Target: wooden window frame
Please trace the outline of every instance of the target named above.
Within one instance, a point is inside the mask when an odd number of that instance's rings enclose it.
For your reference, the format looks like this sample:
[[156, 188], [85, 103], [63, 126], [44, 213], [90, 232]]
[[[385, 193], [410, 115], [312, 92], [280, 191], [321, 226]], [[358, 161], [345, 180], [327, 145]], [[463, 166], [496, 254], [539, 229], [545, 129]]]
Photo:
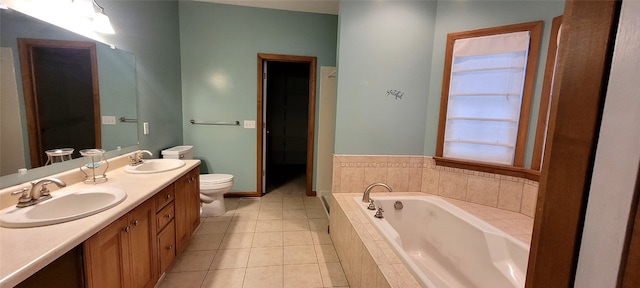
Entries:
[[[538, 179], [539, 173], [523, 168], [524, 154], [529, 115], [536, 73], [542, 29], [542, 21], [530, 22], [494, 27], [451, 33], [447, 35], [445, 58], [439, 120], [435, 161], [437, 165], [500, 174], [522, 177], [534, 180]], [[449, 88], [451, 77], [451, 68], [453, 57], [453, 49], [454, 41], [460, 39], [518, 32], [530, 31], [530, 38], [528, 56], [522, 95], [515, 150], [514, 155], [514, 162], [512, 166], [443, 157], [445, 127], [448, 106]]]

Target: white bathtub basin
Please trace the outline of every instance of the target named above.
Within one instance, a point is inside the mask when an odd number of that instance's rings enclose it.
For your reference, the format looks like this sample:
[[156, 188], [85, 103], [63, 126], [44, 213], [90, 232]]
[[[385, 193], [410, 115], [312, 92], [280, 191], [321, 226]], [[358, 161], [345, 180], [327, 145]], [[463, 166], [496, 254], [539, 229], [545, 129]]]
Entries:
[[86, 217], [106, 210], [117, 205], [127, 198], [127, 193], [121, 189], [109, 187], [92, 187], [81, 190], [67, 193], [61, 190], [52, 194], [53, 198], [28, 207], [22, 208], [13, 207], [5, 209], [0, 216], [0, 226], [11, 228], [18, 228], [33, 227], [49, 225], [70, 221]]
[[179, 168], [185, 165], [184, 161], [177, 159], [149, 159], [151, 160], [146, 160], [141, 164], [134, 166], [125, 166], [124, 170], [126, 173], [139, 174], [148, 174], [165, 172]]

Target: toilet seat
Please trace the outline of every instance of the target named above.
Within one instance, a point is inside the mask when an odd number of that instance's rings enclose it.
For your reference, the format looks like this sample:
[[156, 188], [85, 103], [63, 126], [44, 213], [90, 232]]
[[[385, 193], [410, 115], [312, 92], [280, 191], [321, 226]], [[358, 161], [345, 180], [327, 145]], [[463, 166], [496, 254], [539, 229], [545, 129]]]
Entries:
[[200, 189], [202, 190], [217, 189], [223, 186], [227, 185], [232, 184], [233, 179], [233, 175], [227, 174], [201, 174], [200, 177]]

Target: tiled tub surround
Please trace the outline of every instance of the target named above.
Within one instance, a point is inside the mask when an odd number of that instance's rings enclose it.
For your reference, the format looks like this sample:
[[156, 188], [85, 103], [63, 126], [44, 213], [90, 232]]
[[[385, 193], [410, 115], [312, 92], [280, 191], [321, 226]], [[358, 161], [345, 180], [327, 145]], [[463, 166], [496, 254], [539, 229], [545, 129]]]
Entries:
[[[426, 156], [367, 156], [335, 155], [333, 163], [333, 180], [332, 187], [333, 193], [350, 193], [363, 191], [367, 185], [377, 182], [383, 182], [389, 184], [394, 191], [421, 192], [497, 208], [522, 214], [532, 218], [534, 217], [538, 191], [538, 182], [521, 178], [469, 170], [437, 166], [433, 158]], [[383, 192], [382, 187], [376, 187], [372, 192]]]
[[[332, 209], [330, 218], [331, 236], [337, 253], [351, 287], [422, 287], [402, 261], [357, 205], [352, 197], [362, 197], [361, 193], [332, 194], [331, 205]], [[533, 220], [521, 214], [458, 200], [445, 199], [449, 202], [526, 243], [530, 241]], [[394, 195], [411, 196], [423, 196], [423, 193], [395, 192]], [[372, 198], [380, 198], [390, 195], [387, 193], [372, 193]]]

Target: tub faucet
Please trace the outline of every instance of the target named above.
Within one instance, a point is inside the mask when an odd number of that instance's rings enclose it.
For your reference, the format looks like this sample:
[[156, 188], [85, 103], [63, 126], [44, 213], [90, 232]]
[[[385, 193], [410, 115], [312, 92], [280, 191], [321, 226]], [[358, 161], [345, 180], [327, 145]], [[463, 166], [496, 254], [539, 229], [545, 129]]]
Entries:
[[365, 190], [363, 195], [362, 202], [368, 203], [369, 201], [370, 203], [370, 197], [369, 197], [371, 190], [375, 187], [380, 186], [385, 188], [389, 191], [387, 192], [392, 192], [392, 189], [388, 185], [384, 183], [378, 182], [379, 183], [374, 183], [369, 185]]
[[[53, 183], [60, 188], [67, 186], [62, 180], [55, 178], [46, 178], [35, 182], [31, 182], [31, 188], [24, 188], [18, 191], [12, 192], [11, 195], [16, 195], [20, 194], [21, 196], [18, 201], [16, 207], [21, 208], [31, 206], [38, 203], [51, 198], [50, 192], [46, 185]], [[39, 190], [35, 188], [41, 184], [41, 188]]]

